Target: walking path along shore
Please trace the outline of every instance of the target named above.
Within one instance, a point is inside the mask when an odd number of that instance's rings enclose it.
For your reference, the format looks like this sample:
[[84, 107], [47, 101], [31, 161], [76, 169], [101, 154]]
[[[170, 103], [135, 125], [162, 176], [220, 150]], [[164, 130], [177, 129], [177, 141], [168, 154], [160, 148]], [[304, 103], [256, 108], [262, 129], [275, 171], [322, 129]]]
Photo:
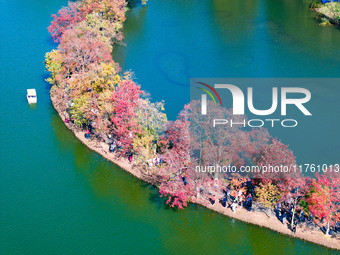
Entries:
[[[213, 206], [208, 199], [202, 198], [196, 199], [195, 197], [191, 202], [201, 205], [207, 208], [232, 218], [245, 222], [267, 228], [288, 236], [297, 238], [324, 246], [330, 248], [340, 250], [340, 237], [332, 238], [326, 235], [320, 230], [298, 227], [295, 234], [288, 228], [287, 224], [282, 224], [277, 218], [258, 211], [249, 211], [242, 207], [238, 207], [235, 214], [229, 207], [223, 207], [220, 203], [216, 202]], [[96, 152], [105, 158], [136, 177], [142, 180], [152, 184], [151, 181], [146, 178], [136, 166], [129, 162], [127, 158], [118, 157], [109, 151], [109, 145], [101, 141], [92, 138], [88, 140], [84, 136], [84, 131], [79, 129], [73, 123], [64, 123], [74, 134], [80, 141], [90, 149]], [[52, 93], [51, 96], [51, 100], [54, 107], [63, 121], [65, 118], [65, 113], [60, 110], [56, 105]], [[216, 199], [218, 202], [219, 198]]]

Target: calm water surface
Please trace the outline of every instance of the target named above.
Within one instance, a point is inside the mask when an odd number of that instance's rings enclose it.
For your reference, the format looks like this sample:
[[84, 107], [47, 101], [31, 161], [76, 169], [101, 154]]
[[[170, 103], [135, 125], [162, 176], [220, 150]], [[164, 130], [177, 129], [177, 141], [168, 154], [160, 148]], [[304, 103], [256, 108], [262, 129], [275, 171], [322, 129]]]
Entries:
[[[46, 28], [51, 20], [50, 15], [57, 12], [68, 1], [36, 0], [1, 0], [1, 23], [0, 58], [1, 94], [0, 177], [0, 254], [104, 254], [133, 253], [171, 254], [175, 253], [248, 254], [336, 254], [336, 252], [319, 246], [286, 237], [271, 231], [233, 220], [194, 205], [185, 210], [177, 212], [164, 206], [164, 200], [159, 197], [157, 190], [136, 179], [87, 149], [65, 127], [51, 105], [48, 93], [49, 89], [44, 79], [48, 76], [43, 67], [44, 53], [56, 47], [50, 39]], [[190, 77], [332, 77], [339, 76], [340, 31], [333, 28], [320, 28], [310, 12], [298, 1], [247, 0], [243, 1], [209, 1], [151, 0], [147, 9], [135, 8], [129, 13], [124, 32], [126, 36], [127, 47], [117, 49], [115, 56], [125, 70], [130, 69], [134, 70], [139, 83], [150, 92], [155, 100], [165, 99], [170, 118], [174, 118], [189, 98], [188, 87]], [[38, 95], [37, 107], [29, 107], [26, 102], [26, 88], [36, 88]]]

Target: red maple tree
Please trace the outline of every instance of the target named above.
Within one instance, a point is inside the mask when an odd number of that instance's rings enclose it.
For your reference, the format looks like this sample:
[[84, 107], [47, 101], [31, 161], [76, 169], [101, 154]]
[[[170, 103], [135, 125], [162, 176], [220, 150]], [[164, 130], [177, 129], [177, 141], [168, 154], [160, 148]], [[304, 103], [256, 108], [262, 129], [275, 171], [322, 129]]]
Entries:
[[142, 93], [139, 86], [134, 82], [129, 79], [127, 80], [122, 80], [116, 87], [114, 93], [113, 91], [112, 99], [114, 111], [112, 116], [110, 118], [111, 122], [110, 131], [114, 136], [120, 143], [122, 147], [120, 151], [123, 153], [131, 151], [132, 147], [132, 143], [134, 136], [138, 133], [142, 132], [140, 127], [136, 118], [136, 114], [135, 110], [137, 106], [139, 97]]
[[309, 210], [317, 217], [321, 219], [325, 219], [327, 224], [326, 231], [326, 236], [329, 232], [330, 226], [338, 220], [340, 219], [340, 184], [339, 173], [334, 172], [330, 172], [330, 169], [328, 169], [326, 174], [321, 174], [317, 173], [316, 178], [313, 182], [311, 188], [311, 194], [307, 200]]
[[111, 52], [112, 49], [110, 45], [102, 40], [101, 40], [100, 36], [96, 37], [93, 37], [91, 32], [84, 32], [76, 28], [72, 29], [66, 30], [62, 36], [58, 50], [62, 56], [64, 61], [64, 65], [70, 73], [76, 72], [88, 67], [90, 64], [100, 62], [113, 62]]
[[80, 7], [80, 2], [69, 2], [67, 7], [63, 7], [58, 11], [57, 15], [54, 14], [52, 15], [53, 19], [51, 22], [51, 24], [48, 28], [48, 30], [51, 34], [53, 41], [57, 43], [58, 42], [60, 41], [61, 37], [66, 30], [71, 28], [73, 27], [85, 18], [85, 16], [80, 13], [78, 9], [79, 5]]
[[163, 153], [162, 157], [164, 162], [159, 170], [159, 174], [162, 178], [160, 186], [160, 195], [169, 197], [167, 203], [172, 207], [176, 206], [180, 209], [187, 205], [188, 200], [193, 193], [193, 183], [188, 168], [190, 164], [190, 131], [189, 110], [190, 106], [186, 105], [179, 115], [178, 119], [173, 122], [169, 122], [165, 133], [161, 138], [160, 146], [161, 144], [163, 147]]

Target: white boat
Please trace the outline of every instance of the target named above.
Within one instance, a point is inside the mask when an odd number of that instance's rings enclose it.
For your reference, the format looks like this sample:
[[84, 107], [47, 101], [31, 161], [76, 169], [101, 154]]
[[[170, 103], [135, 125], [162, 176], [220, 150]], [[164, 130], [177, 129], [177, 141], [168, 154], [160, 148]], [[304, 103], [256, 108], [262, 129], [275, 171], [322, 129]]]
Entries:
[[37, 103], [37, 99], [36, 90], [34, 89], [27, 89], [27, 100], [29, 104], [33, 104]]

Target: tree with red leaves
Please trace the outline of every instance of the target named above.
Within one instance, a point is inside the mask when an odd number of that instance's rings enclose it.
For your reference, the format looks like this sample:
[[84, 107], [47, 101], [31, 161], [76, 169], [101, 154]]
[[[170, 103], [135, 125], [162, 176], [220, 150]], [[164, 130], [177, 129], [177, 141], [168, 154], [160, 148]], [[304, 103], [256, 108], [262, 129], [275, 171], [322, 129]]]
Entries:
[[307, 201], [309, 210], [317, 217], [321, 219], [323, 218], [327, 221], [326, 234], [327, 236], [329, 232], [330, 225], [340, 219], [340, 181], [338, 172], [331, 172], [330, 168], [327, 169], [327, 174], [316, 174], [316, 180], [313, 181], [311, 188], [311, 193]]
[[[216, 105], [208, 100], [210, 115], [202, 115], [200, 112], [200, 101], [191, 101], [191, 107], [190, 119], [191, 123], [191, 135], [192, 139], [191, 144], [192, 148], [197, 151], [196, 156], [191, 160], [196, 160], [197, 165], [214, 166], [218, 165], [223, 166], [232, 165], [238, 167], [243, 165], [252, 163], [252, 159], [261, 152], [266, 145], [270, 137], [266, 129], [256, 128], [250, 130], [246, 130], [240, 126], [232, 126], [226, 125], [214, 127], [212, 124], [215, 119], [229, 119], [232, 115], [232, 111]], [[234, 116], [234, 122], [241, 122], [244, 117]], [[215, 173], [212, 177], [216, 178]]]
[[[182, 209], [187, 206], [187, 202], [188, 203], [190, 199], [190, 195], [192, 195], [193, 191], [192, 186], [188, 183], [191, 183], [190, 176], [188, 175], [182, 174], [184, 175], [178, 175], [173, 177], [169, 177], [166, 181], [164, 177], [159, 188], [159, 191], [161, 195], [167, 197], [168, 199], [166, 203], [167, 204], [171, 207], [178, 207], [178, 209]], [[184, 173], [187, 171], [181, 171]]]
[[[180, 209], [187, 205], [187, 202], [193, 193], [193, 183], [188, 168], [190, 164], [190, 136], [189, 105], [186, 105], [182, 111], [181, 111], [177, 120], [173, 122], [169, 122], [166, 132], [161, 138], [163, 146], [163, 154], [162, 157], [164, 162], [160, 168], [158, 173], [162, 178], [160, 186], [160, 194], [163, 196], [168, 196], [167, 204], [171, 206], [176, 206]], [[164, 148], [165, 144], [166, 148]]]
[[277, 180], [277, 185], [278, 189], [281, 193], [281, 201], [289, 201], [292, 203], [293, 209], [292, 214], [291, 225], [293, 226], [294, 221], [294, 217], [296, 213], [296, 210], [301, 201], [305, 198], [308, 192], [310, 187], [310, 183], [311, 179], [309, 177], [305, 177], [299, 176], [298, 172], [294, 173], [288, 173], [287, 175], [291, 174], [293, 176], [286, 176], [283, 178]]
[[[273, 138], [268, 145], [266, 145], [260, 153], [254, 158], [254, 162], [259, 166], [263, 167], [264, 166], [268, 167], [283, 166], [292, 167], [293, 170], [296, 164], [295, 157], [292, 151], [288, 149], [288, 145], [283, 144], [282, 142], [274, 138]], [[288, 176], [288, 174], [283, 172], [269, 172], [258, 174], [254, 177], [260, 177], [264, 181], [270, 181], [273, 179], [284, 178]], [[294, 173], [289, 173], [289, 177], [292, 177], [292, 175], [297, 175]]]
[[58, 50], [62, 57], [64, 61], [64, 65], [67, 69], [69, 73], [73, 73], [87, 68], [90, 64], [100, 62], [113, 62], [111, 53], [112, 49], [111, 45], [108, 43], [103, 41], [100, 37], [93, 37], [91, 32], [88, 31], [84, 33], [84, 32], [76, 28], [69, 30], [65, 31], [61, 39], [60, 45], [58, 46]]
[[111, 124], [109, 128], [109, 132], [120, 142], [121, 146], [121, 153], [131, 152], [132, 148], [132, 142], [135, 135], [141, 133], [142, 131], [137, 119], [137, 115], [135, 110], [137, 107], [139, 102], [140, 96], [142, 92], [137, 84], [128, 78], [127, 80], [123, 80], [116, 86], [111, 99], [113, 104], [113, 113], [111, 117], [110, 115]]
[[[280, 200], [283, 201], [291, 200], [293, 204], [293, 209], [292, 224], [293, 222], [297, 206], [304, 197], [308, 189], [308, 178], [302, 177], [299, 170], [295, 168], [296, 164], [296, 159], [292, 151], [288, 149], [288, 146], [276, 139], [272, 139], [270, 143], [266, 146], [265, 146], [261, 152], [254, 160], [258, 166], [274, 167], [285, 166], [291, 169], [291, 172], [269, 172], [255, 174], [256, 180], [255, 178], [254, 183], [259, 185], [259, 187], [267, 187], [271, 189], [273, 196], [268, 196], [268, 194], [258, 192], [259, 200], [266, 201], [266, 203], [273, 205]], [[272, 201], [268, 201], [266, 200], [272, 198], [276, 198]]]
[[75, 26], [78, 22], [82, 21], [85, 17], [79, 12], [78, 7], [80, 6], [80, 2], [69, 2], [67, 7], [62, 7], [64, 8], [60, 9], [57, 15], [54, 14], [52, 15], [53, 19], [50, 26], [49, 25], [48, 30], [51, 34], [52, 38], [55, 43], [59, 42], [61, 37], [66, 30], [71, 28]]

